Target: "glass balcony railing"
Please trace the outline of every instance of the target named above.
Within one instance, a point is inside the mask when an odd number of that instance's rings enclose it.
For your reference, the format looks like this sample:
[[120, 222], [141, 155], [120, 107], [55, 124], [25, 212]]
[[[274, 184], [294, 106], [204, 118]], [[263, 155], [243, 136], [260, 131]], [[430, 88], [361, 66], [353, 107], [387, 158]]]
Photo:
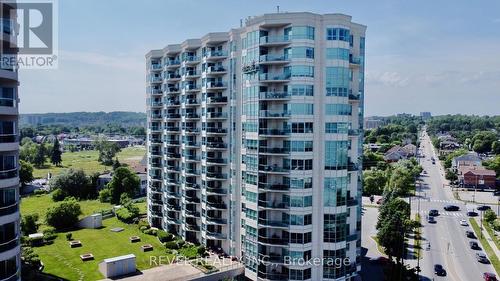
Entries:
[[223, 240], [227, 239], [227, 235], [225, 234], [220, 233], [218, 232], [206, 231], [207, 239], [219, 239]]
[[227, 84], [224, 82], [223, 82], [210, 81], [206, 83], [206, 88], [209, 89], [219, 88], [223, 88], [227, 87]]
[[228, 100], [226, 96], [220, 96], [218, 97], [208, 97], [206, 98], [206, 102], [210, 104], [215, 103], [227, 103]]
[[171, 119], [180, 119], [181, 117], [181, 115], [177, 113], [167, 113], [165, 116], [166, 118]]
[[288, 154], [290, 153], [290, 149], [289, 148], [275, 147], [259, 147], [259, 153], [272, 154]]
[[262, 62], [287, 62], [289, 61], [288, 58], [283, 55], [269, 54], [265, 55], [261, 55], [259, 58], [259, 61]]
[[287, 92], [260, 92], [259, 95], [259, 99], [264, 100], [277, 100], [286, 99], [286, 100], [290, 99], [291, 95]]
[[168, 66], [180, 66], [180, 60], [168, 60], [167, 65]]
[[289, 111], [281, 111], [265, 110], [261, 110], [259, 113], [259, 117], [264, 118], [287, 118], [291, 116], [291, 112]]
[[200, 58], [197, 56], [185, 56], [183, 59], [183, 61], [189, 63], [196, 62], [200, 61]]
[[227, 71], [226, 70], [224, 67], [220, 66], [211, 66], [207, 68], [206, 72], [210, 74], [210, 73], [214, 73], [214, 74], [218, 73], [222, 73]]
[[0, 207], [0, 215], [2, 216], [11, 214], [15, 213], [19, 210], [19, 206], [18, 202], [14, 202], [9, 205], [1, 206]]
[[209, 51], [204, 54], [205, 57], [208, 58], [222, 58], [227, 56], [228, 54], [228, 52], [223, 50], [212, 50], [214, 51]]
[[259, 165], [259, 171], [270, 173], [288, 173], [290, 172], [290, 168], [288, 167], [281, 167], [275, 164], [276, 165]]
[[259, 75], [259, 80], [262, 81], [271, 81], [269, 82], [278, 81], [287, 81], [290, 79], [291, 75], [289, 74], [278, 74], [266, 73], [262, 73], [260, 74]]
[[180, 79], [182, 77], [179, 74], [175, 73], [168, 73], [167, 75], [167, 79], [172, 80]]
[[207, 163], [212, 164], [226, 164], [228, 163], [227, 159], [221, 158], [217, 158], [207, 157], [206, 160]]
[[222, 173], [206, 172], [206, 176], [207, 178], [216, 179], [224, 180], [228, 178], [227, 175], [228, 174]]
[[0, 173], [0, 180], [6, 179], [15, 178], [18, 176], [18, 170], [17, 168], [13, 168], [11, 169], [1, 170]]
[[207, 223], [216, 224], [227, 224], [227, 220], [225, 219], [214, 217], [206, 216], [206, 219]]
[[160, 64], [151, 64], [150, 66], [150, 70], [156, 70], [154, 71], [158, 70], [162, 70], [162, 65]]
[[0, 134], [0, 143], [9, 143], [18, 142], [19, 137], [18, 136], [17, 134]]
[[225, 112], [207, 112], [206, 118], [211, 119], [223, 118], [224, 119], [228, 117], [228, 114]]
[[220, 195], [226, 195], [228, 193], [227, 190], [228, 189], [220, 188], [208, 188], [207, 186], [206, 191], [208, 193]]
[[268, 183], [259, 183], [258, 185], [259, 189], [261, 189], [273, 191], [286, 191], [290, 189], [290, 186], [286, 184], [278, 183], [272, 183], [274, 184]]
[[205, 128], [205, 130], [207, 133], [222, 134], [226, 134], [227, 132], [227, 130], [223, 128]]
[[277, 136], [286, 136], [290, 135], [291, 131], [288, 129], [259, 129], [259, 133], [260, 135]]
[[290, 40], [289, 36], [262, 36], [264, 37], [260, 37], [259, 42], [261, 44], [285, 44], [290, 43]]
[[207, 146], [207, 148], [209, 148], [223, 149], [227, 148], [227, 144], [220, 142], [205, 142], [202, 144]]
[[197, 210], [192, 210], [186, 209], [185, 211], [185, 215], [191, 217], [200, 217], [200, 212], [196, 211]]
[[258, 203], [258, 207], [266, 208], [271, 209], [288, 209], [289, 207], [289, 203], [285, 202], [273, 201], [265, 201], [259, 200]]
[[280, 220], [262, 219], [258, 219], [258, 224], [263, 226], [276, 227], [288, 227], [289, 225], [290, 224], [286, 221]]
[[152, 76], [154, 77], [150, 77], [150, 82], [153, 83], [160, 83], [162, 82], [162, 78], [159, 76]]
[[[9, 107], [16, 107], [17, 103], [17, 101], [13, 98], [4, 98], [0, 97], [0, 106]], [[161, 95], [161, 92], [160, 93]]]

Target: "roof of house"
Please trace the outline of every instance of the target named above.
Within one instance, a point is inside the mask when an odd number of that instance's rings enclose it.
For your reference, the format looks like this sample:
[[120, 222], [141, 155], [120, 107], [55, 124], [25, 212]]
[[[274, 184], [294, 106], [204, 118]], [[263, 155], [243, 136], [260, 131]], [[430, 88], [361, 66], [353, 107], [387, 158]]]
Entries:
[[453, 161], [457, 162], [460, 161], [464, 161], [479, 162], [482, 160], [476, 152], [470, 152], [464, 155], [453, 158]]
[[406, 158], [406, 154], [403, 153], [399, 151], [391, 151], [393, 152], [388, 152], [384, 154], [384, 160], [397, 160], [401, 159]]
[[470, 173], [474, 175], [481, 176], [491, 176], [495, 177], [496, 175], [495, 171], [486, 169], [483, 167], [464, 167], [464, 169], [461, 169], [461, 174], [464, 175]]

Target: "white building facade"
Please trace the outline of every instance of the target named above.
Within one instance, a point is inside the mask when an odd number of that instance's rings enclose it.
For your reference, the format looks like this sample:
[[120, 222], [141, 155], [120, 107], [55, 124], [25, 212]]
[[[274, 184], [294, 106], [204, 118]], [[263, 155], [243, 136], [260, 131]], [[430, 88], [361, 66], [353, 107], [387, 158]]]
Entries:
[[[359, 272], [361, 213], [361, 171], [364, 77], [365, 26], [353, 23], [350, 16], [340, 14], [278, 13], [249, 18], [244, 26], [224, 33], [210, 33], [200, 39], [193, 39], [147, 53], [148, 157], [148, 217], [151, 224], [182, 236], [185, 240], [192, 240], [241, 258], [246, 267], [245, 276], [253, 280], [354, 280]], [[302, 263], [308, 260], [316, 263]]]
[[[18, 74], [17, 69], [2, 64], [0, 67], [0, 280], [20, 280], [20, 224], [19, 201], [19, 165], [18, 156], [19, 152], [18, 105]], [[2, 46], [0, 48], [2, 57], [5, 55], [10, 56], [19, 53], [16, 47], [17, 41], [16, 19], [11, 17], [16, 17], [15, 8], [15, 2], [2, 2], [1, 13], [1, 42]]]

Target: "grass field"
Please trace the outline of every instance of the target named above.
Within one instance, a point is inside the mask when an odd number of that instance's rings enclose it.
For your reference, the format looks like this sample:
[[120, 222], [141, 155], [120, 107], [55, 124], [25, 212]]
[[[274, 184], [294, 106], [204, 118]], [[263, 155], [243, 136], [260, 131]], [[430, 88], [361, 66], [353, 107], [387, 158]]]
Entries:
[[[80, 240], [82, 243], [82, 247], [74, 248], [70, 248], [65, 237], [65, 233], [59, 233], [53, 244], [40, 247], [34, 249], [41, 259], [45, 266], [44, 272], [69, 280], [98, 280], [104, 278], [98, 270], [98, 264], [106, 258], [129, 254], [134, 254], [136, 257], [137, 269], [142, 270], [156, 266], [150, 263], [150, 256], [165, 256], [164, 261], [172, 260], [173, 256], [165, 254], [165, 249], [155, 236], [146, 235], [139, 231], [136, 225], [131, 225], [120, 222], [115, 218], [103, 220], [103, 228], [99, 229], [83, 229], [72, 232], [74, 240]], [[93, 261], [81, 262], [79, 255], [85, 253], [91, 253], [95, 256]], [[153, 245], [154, 250], [149, 252], [141, 252], [140, 245], [149, 244]], [[129, 242], [129, 236], [139, 236], [141, 241], [133, 244]], [[125, 230], [121, 232], [111, 232], [110, 229], [115, 227], [123, 227]]]
[[500, 249], [500, 242], [499, 237], [494, 234], [494, 231], [490, 225], [484, 220], [483, 221], [483, 226], [492, 238], [497, 248]]
[[[87, 174], [97, 172], [103, 172], [106, 170], [110, 170], [110, 168], [103, 165], [98, 162], [98, 152], [94, 150], [89, 151], [67, 152], [62, 153], [62, 167], [57, 167], [47, 162], [44, 168], [34, 168], [33, 174], [35, 178], [39, 178], [46, 177], [49, 172], [53, 175], [56, 175], [65, 169], [71, 168], [78, 169], [83, 169]], [[142, 159], [146, 152], [145, 147], [128, 147], [119, 152], [117, 156], [120, 162], [125, 163], [134, 161], [137, 162]]]
[[484, 234], [481, 238], [480, 232], [481, 234], [480, 228], [478, 224], [475, 219], [471, 218], [470, 217], [469, 221], [476, 235], [480, 241], [484, 251], [488, 257], [496, 272], [500, 274], [500, 262], [494, 251], [484, 236]]

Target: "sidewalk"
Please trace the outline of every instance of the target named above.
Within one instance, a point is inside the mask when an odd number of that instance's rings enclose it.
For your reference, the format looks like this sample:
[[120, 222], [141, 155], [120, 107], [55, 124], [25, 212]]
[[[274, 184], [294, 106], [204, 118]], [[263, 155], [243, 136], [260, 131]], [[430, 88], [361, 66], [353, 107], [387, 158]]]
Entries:
[[[500, 257], [500, 251], [497, 247], [493, 240], [493, 239], [485, 228], [483, 226], [483, 228], [482, 232], [484, 236], [488, 242], [488, 243], [495, 253], [497, 257]], [[481, 225], [480, 218], [476, 217], [475, 219], [479, 226]]]

